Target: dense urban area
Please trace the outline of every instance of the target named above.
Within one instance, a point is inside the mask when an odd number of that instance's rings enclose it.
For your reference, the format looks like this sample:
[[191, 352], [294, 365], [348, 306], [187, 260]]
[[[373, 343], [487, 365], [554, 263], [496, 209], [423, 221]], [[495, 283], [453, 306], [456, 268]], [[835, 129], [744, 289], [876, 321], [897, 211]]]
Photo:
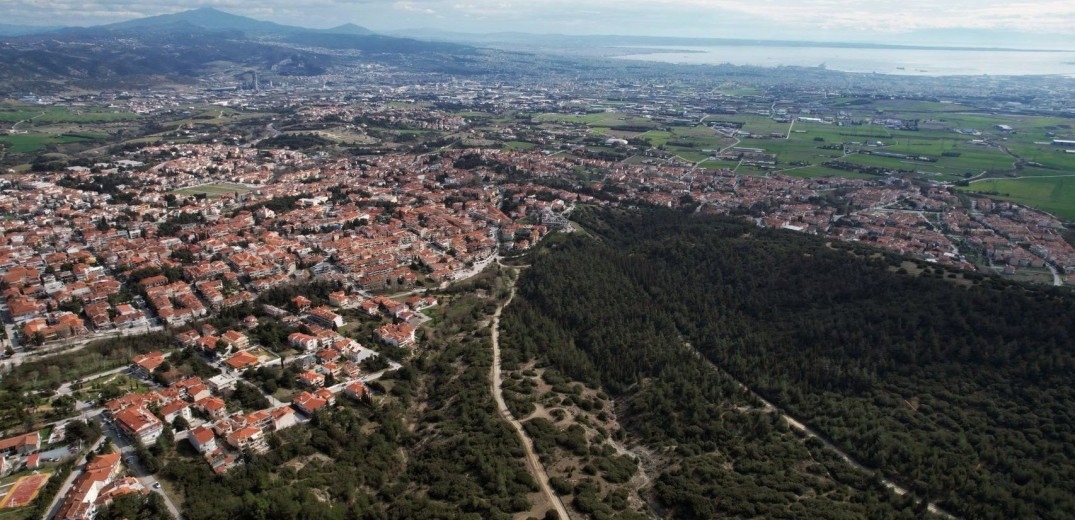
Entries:
[[[862, 76], [811, 68], [690, 67], [626, 62], [567, 70], [559, 58], [537, 57], [525, 76], [511, 53], [480, 55], [481, 75], [428, 70], [408, 62], [344, 62], [351, 52], [325, 45], [336, 64], [303, 76], [237, 66], [184, 83], [8, 92], [0, 108], [0, 431], [0, 518], [667, 518], [756, 517], [911, 518], [923, 514], [951, 518], [1057, 517], [1072, 504], [1070, 463], [1017, 467], [1028, 451], [1007, 451], [985, 462], [966, 454], [972, 445], [1016, 443], [1012, 419], [985, 438], [922, 391], [926, 375], [961, 382], [967, 395], [1024, 377], [1046, 381], [1070, 366], [1068, 353], [1015, 377], [998, 367], [1018, 361], [1015, 353], [982, 370], [997, 377], [986, 384], [955, 368], [908, 375], [890, 365], [924, 363], [940, 349], [959, 351], [950, 358], [1001, 359], [956, 344], [928, 314], [873, 318], [878, 329], [920, 326], [921, 351], [898, 345], [852, 368], [818, 346], [816, 379], [788, 365], [762, 369], [742, 350], [818, 340], [883, 349], [874, 329], [837, 324], [832, 337], [798, 328], [764, 336], [765, 321], [727, 351], [724, 334], [779, 308], [793, 315], [828, 297], [787, 307], [767, 290], [820, 291], [825, 276], [872, 284], [910, 307], [1036, 313], [1052, 336], [1027, 334], [1026, 353], [1040, 342], [1070, 346], [1071, 318], [1051, 314], [1070, 307], [1075, 275], [1075, 80], [1064, 78]], [[912, 418], [884, 433], [854, 421], [891, 408], [914, 416], [936, 410], [936, 425]], [[924, 443], [915, 428], [933, 432], [955, 455], [931, 459], [897, 441]], [[1053, 408], [1043, 436], [1060, 445], [1073, 434]], [[789, 466], [747, 484], [751, 459]], [[698, 310], [723, 308], [714, 293], [749, 302], [718, 317]], [[755, 268], [748, 275], [701, 255], [704, 249]], [[1071, 459], [1071, 444], [1031, 455]], [[760, 285], [747, 290], [730, 281], [732, 270]], [[688, 286], [680, 296], [653, 290], [651, 284]], [[843, 412], [833, 396], [845, 390], [854, 406]], [[291, 45], [296, 52], [320, 48], [308, 42]], [[779, 256], [780, 268], [754, 264]], [[1067, 403], [1050, 393], [1043, 407]], [[504, 309], [504, 348], [497, 341]]]

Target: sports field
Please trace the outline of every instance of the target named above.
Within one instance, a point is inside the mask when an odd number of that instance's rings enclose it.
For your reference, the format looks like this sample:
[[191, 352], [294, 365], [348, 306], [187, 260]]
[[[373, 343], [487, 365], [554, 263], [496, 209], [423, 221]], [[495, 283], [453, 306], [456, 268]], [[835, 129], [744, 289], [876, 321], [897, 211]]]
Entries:
[[203, 194], [209, 197], [218, 197], [231, 194], [244, 194], [253, 191], [253, 189], [245, 186], [227, 183], [217, 183], [213, 184], [208, 184], [184, 188], [177, 190], [173, 193], [184, 195], [192, 195]]
[[8, 490], [2, 499], [0, 499], [0, 508], [14, 508], [26, 506], [32, 502], [47, 482], [52, 473], [36, 473], [19, 478]]

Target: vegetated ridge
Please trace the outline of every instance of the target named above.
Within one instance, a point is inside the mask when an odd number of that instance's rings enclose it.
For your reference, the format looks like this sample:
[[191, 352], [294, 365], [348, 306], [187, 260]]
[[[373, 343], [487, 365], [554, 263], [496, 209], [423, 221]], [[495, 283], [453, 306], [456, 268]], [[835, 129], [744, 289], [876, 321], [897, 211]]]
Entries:
[[[518, 296], [504, 314], [503, 342], [516, 348], [516, 361], [536, 358], [576, 379], [601, 385], [626, 405], [620, 419], [630, 434], [666, 456], [666, 465], [652, 491], [676, 518], [779, 516], [820, 517], [828, 515], [891, 518], [922, 513], [927, 501], [963, 518], [1050, 518], [1075, 510], [1075, 466], [1071, 462], [1074, 433], [1067, 413], [1075, 397], [1068, 373], [1075, 362], [1070, 347], [1075, 324], [1075, 297], [1066, 289], [1031, 287], [925, 264], [909, 271], [903, 258], [853, 244], [826, 243], [812, 236], [758, 228], [745, 222], [659, 211], [590, 210], [575, 217], [594, 238], [575, 236], [551, 242], [533, 255], [533, 266], [521, 278]], [[881, 474], [874, 476], [831, 461], [814, 441], [790, 443], [785, 424], [762, 412], [730, 380], [696, 362], [699, 354]], [[898, 497], [878, 485], [882, 476], [909, 488], [911, 497]]]

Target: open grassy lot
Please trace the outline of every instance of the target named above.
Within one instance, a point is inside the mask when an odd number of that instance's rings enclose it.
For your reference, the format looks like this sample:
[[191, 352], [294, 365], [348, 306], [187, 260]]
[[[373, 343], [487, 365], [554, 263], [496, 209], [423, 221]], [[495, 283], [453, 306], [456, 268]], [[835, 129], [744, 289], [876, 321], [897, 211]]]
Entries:
[[676, 147], [668, 147], [667, 150], [684, 160], [695, 163], [705, 161], [709, 156], [709, 154], [704, 153], [697, 149]]
[[35, 125], [61, 123], [98, 123], [139, 119], [141, 115], [124, 110], [99, 107], [44, 107], [10, 104], [2, 104], [0, 108], [0, 122], [15, 122], [32, 119]]
[[1019, 144], [1009, 145], [1009, 150], [1018, 155], [1026, 161], [1039, 163], [1046, 168], [1056, 170], [1061, 170], [1075, 174], [1075, 154], [1068, 154], [1063, 148], [1049, 145]]
[[0, 509], [0, 520], [27, 520], [36, 518], [33, 514], [33, 508], [29, 507], [22, 507], [24, 508], [10, 509]]
[[230, 123], [261, 119], [266, 119], [266, 124], [273, 114], [254, 112], [244, 112], [231, 108], [208, 104], [195, 104], [184, 108], [190, 113], [189, 117], [167, 121], [166, 126], [176, 128], [186, 125], [204, 125], [219, 126]]
[[1062, 170], [1032, 167], [1025, 167], [1016, 172], [1012, 172], [1009, 176], [1016, 177], [1056, 177], [1069, 176], [1075, 174], [1075, 169], [1069, 170]]
[[82, 385], [78, 390], [82, 399], [91, 400], [106, 400], [130, 393], [141, 393], [149, 390], [148, 385], [143, 381], [125, 373], [119, 373], [99, 378]]
[[618, 126], [634, 126], [651, 128], [655, 128], [660, 125], [646, 118], [627, 115], [614, 112], [600, 112], [602, 113], [584, 114], [577, 115], [571, 114], [543, 114], [535, 116], [534, 120], [538, 122], [555, 122], [581, 124], [593, 127], [601, 127], [610, 128]]
[[979, 193], [995, 198], [1020, 203], [1046, 211], [1066, 220], [1075, 220], [1075, 174], [1069, 177], [1005, 179], [991, 179], [974, 182], [968, 186], [958, 188], [965, 191]]
[[700, 167], [708, 169], [733, 169], [738, 163], [735, 161], [711, 160], [706, 160], [699, 165]]
[[[972, 108], [953, 103], [947, 103], [928, 101], [904, 100], [878, 100], [869, 104], [870, 109], [886, 112], [901, 113], [919, 113], [932, 114], [950, 112], [957, 112], [970, 110]], [[848, 107], [852, 106], [844, 102], [842, 106]]]
[[9, 153], [28, 153], [41, 150], [52, 144], [63, 144], [75, 142], [86, 142], [96, 140], [89, 134], [75, 134], [60, 135], [38, 134], [15, 134], [0, 136], [0, 143], [7, 145]]
[[796, 168], [778, 172], [782, 175], [792, 177], [811, 178], [822, 177], [841, 177], [855, 179], [877, 179], [882, 178], [878, 176], [847, 171], [833, 169], [821, 166], [812, 166], [808, 167]]
[[742, 125], [741, 129], [753, 134], [768, 135], [771, 133], [785, 133], [788, 131], [790, 124], [775, 121], [767, 116], [751, 114], [737, 114], [733, 115], [720, 115], [712, 116], [706, 119], [706, 123], [722, 123], [736, 125]]
[[210, 197], [219, 197], [225, 195], [237, 193], [241, 194], [253, 191], [253, 189], [240, 185], [225, 183], [219, 183], [217, 184], [208, 184], [175, 190], [175, 194], [190, 195], [204, 194]]
[[532, 143], [519, 141], [511, 141], [504, 143], [503, 150], [516, 151], [528, 151], [533, 149], [537, 146]]

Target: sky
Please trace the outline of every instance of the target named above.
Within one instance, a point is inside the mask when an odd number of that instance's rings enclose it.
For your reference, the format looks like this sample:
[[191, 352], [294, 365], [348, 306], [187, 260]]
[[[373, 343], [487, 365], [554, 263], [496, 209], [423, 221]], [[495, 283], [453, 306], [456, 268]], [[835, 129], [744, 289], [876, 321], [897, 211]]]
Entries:
[[968, 38], [981, 37], [981, 29], [1047, 35], [1061, 48], [1075, 48], [1075, 0], [854, 0], [371, 0], [0, 0], [0, 23], [28, 25], [94, 25], [208, 6], [259, 19], [310, 27], [328, 27], [350, 22], [378, 31], [424, 28], [481, 33], [508, 31], [567, 34], [604, 34], [838, 41], [899, 41], [900, 36], [914, 31], [975, 29]]

